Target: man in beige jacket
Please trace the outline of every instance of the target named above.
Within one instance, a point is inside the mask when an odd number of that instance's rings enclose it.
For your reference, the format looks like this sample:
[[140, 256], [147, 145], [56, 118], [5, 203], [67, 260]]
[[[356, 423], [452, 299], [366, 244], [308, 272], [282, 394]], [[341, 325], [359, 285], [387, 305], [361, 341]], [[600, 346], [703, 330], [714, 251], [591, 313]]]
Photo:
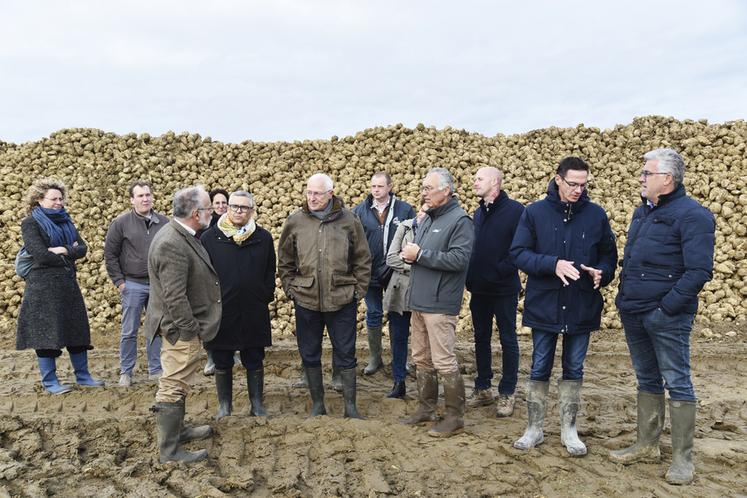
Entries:
[[190, 452], [181, 449], [181, 443], [212, 436], [212, 429], [208, 426], [183, 428], [186, 395], [198, 369], [202, 349], [200, 341], [209, 341], [217, 335], [222, 311], [220, 287], [217, 274], [210, 261], [209, 256], [196, 237], [197, 231], [209, 225], [212, 209], [208, 193], [200, 186], [180, 190], [174, 195], [173, 204], [174, 219], [158, 232], [151, 245], [148, 256], [148, 269], [151, 288], [144, 328], [147, 340], [151, 341], [158, 336], [162, 336], [161, 361], [163, 371], [153, 410], [157, 417], [158, 438], [161, 464], [175, 459], [190, 462], [207, 458], [207, 451]]
[[362, 225], [352, 212], [345, 208], [341, 199], [333, 194], [333, 182], [329, 176], [319, 173], [309, 177], [305, 194], [306, 199], [301, 208], [289, 216], [284, 225], [278, 248], [278, 272], [286, 295], [295, 303], [296, 337], [313, 403], [311, 416], [326, 414], [321, 366], [322, 334], [326, 325], [333, 348], [333, 364], [340, 370], [343, 392], [345, 417], [360, 418], [356, 408], [356, 342], [357, 302], [365, 295], [370, 278], [371, 258], [368, 245]]

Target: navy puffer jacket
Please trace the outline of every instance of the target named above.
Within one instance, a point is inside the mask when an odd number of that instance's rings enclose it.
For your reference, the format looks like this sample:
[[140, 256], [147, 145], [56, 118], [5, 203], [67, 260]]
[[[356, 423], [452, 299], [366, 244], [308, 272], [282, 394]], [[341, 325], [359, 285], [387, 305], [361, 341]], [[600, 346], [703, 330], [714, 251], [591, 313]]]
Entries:
[[[523, 325], [546, 332], [574, 334], [587, 333], [599, 329], [603, 302], [600, 289], [612, 281], [617, 263], [617, 253], [614, 235], [605, 212], [600, 206], [591, 202], [585, 192], [576, 203], [561, 202], [554, 179], [549, 185], [546, 198], [529, 205], [520, 219], [512, 244], [511, 253], [517, 266], [528, 275], [524, 304]], [[579, 279], [565, 286], [555, 274], [556, 263], [560, 259], [572, 261], [581, 274]], [[580, 268], [581, 264], [603, 270], [600, 288], [595, 290], [591, 276]]]
[[686, 195], [684, 186], [680, 185], [676, 190], [660, 197], [657, 207], [649, 206], [646, 201], [636, 209], [633, 215], [624, 252], [623, 265], [616, 304], [622, 312], [641, 313], [660, 307], [666, 314], [695, 313], [698, 307], [698, 293], [712, 277], [715, 231], [715, 221], [711, 212], [694, 200]]

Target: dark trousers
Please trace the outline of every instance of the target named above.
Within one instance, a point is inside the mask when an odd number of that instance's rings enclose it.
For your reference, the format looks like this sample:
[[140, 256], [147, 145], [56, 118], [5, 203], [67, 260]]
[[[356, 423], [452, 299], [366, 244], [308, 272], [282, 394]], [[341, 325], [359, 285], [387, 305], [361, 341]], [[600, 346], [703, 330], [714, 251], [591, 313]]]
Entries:
[[[38, 358], [56, 358], [62, 355], [62, 350], [58, 349], [36, 349], [35, 352]], [[70, 354], [76, 354], [81, 353], [88, 350], [93, 349], [92, 346], [68, 346], [66, 348]]]
[[[532, 333], [533, 345], [532, 366], [530, 379], [536, 381], [548, 381], [551, 375], [554, 362], [557, 341], [559, 334], [552, 332], [546, 332], [533, 329]], [[589, 343], [590, 333], [581, 333], [579, 334], [562, 334], [563, 340], [562, 363], [562, 380], [581, 380], [583, 376], [583, 367]]]
[[307, 367], [321, 367], [323, 329], [326, 327], [333, 349], [333, 363], [338, 369], [345, 370], [356, 367], [356, 337], [357, 303], [353, 301], [337, 311], [331, 312], [325, 312], [310, 310], [296, 304], [295, 308], [296, 330], [296, 338], [303, 365]]
[[498, 328], [500, 341], [502, 349], [502, 373], [498, 388], [499, 394], [509, 395], [514, 394], [517, 382], [520, 354], [516, 331], [516, 315], [518, 300], [518, 295], [495, 296], [472, 294], [470, 301], [470, 308], [474, 331], [476, 365], [477, 369], [477, 375], [474, 380], [475, 389], [490, 389], [493, 376], [491, 343], [494, 317]]
[[393, 312], [388, 312], [389, 323], [390, 341], [392, 360], [391, 364], [392, 370], [392, 376], [394, 381], [404, 381], [407, 374], [406, 365], [408, 350], [408, 342], [410, 330], [410, 322], [411, 312], [405, 312], [401, 313]]
[[382, 326], [383, 316], [383, 288], [381, 287], [370, 286], [364, 298], [366, 306], [366, 311], [365, 318], [367, 327], [372, 328], [378, 328]]
[[[241, 363], [245, 367], [247, 371], [254, 371], [262, 368], [265, 355], [265, 351], [264, 347], [255, 347], [240, 350]], [[216, 369], [223, 370], [230, 370], [234, 365], [234, 350], [210, 350]]]

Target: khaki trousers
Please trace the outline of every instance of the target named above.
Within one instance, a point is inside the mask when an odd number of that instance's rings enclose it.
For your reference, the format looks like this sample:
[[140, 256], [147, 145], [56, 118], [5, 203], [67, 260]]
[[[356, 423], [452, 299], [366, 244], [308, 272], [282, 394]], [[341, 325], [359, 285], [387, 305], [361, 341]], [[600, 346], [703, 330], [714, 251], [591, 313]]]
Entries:
[[200, 358], [202, 350], [200, 338], [196, 337], [188, 341], [179, 340], [173, 345], [167, 340], [162, 340], [161, 355], [161, 363], [163, 372], [159, 382], [159, 388], [156, 394], [156, 402], [165, 402], [169, 403], [178, 402], [186, 396], [200, 366]]
[[439, 372], [445, 374], [458, 372], [459, 368], [454, 350], [456, 340], [455, 333], [458, 316], [412, 311], [411, 320], [411, 340], [412, 358], [418, 368], [435, 369]]

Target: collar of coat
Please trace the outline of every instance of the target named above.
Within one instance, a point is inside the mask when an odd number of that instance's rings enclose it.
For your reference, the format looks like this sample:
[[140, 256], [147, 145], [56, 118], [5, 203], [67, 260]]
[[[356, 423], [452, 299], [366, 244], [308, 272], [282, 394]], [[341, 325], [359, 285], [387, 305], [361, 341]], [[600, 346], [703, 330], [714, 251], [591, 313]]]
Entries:
[[498, 197], [494, 201], [489, 204], [485, 203], [484, 199], [480, 199], [479, 202], [480, 207], [486, 214], [490, 214], [498, 209], [498, 207], [505, 203], [508, 199], [508, 196], [504, 190], [500, 190]]
[[[339, 217], [341, 213], [344, 206], [342, 199], [335, 195], [333, 195], [330, 201], [332, 204], [332, 208], [329, 214], [321, 221], [326, 222], [331, 221]], [[306, 215], [312, 216], [307, 201], [304, 201], [301, 209]]]
[[436, 208], [427, 210], [427, 214], [430, 218], [434, 219], [445, 214], [458, 207], [459, 203], [456, 197], [452, 196], [446, 203]]
[[551, 179], [548, 185], [546, 200], [554, 206], [556, 210], [563, 213], [564, 222], [570, 222], [574, 215], [582, 210], [589, 202], [588, 194], [586, 190], [583, 191], [578, 201], [574, 202], [562, 202], [559, 195], [558, 187], [554, 179]]
[[[373, 208], [374, 198], [373, 200], [373, 195], [369, 193], [366, 198], [365, 200], [366, 204], [369, 209]], [[394, 203], [395, 198], [395, 194], [391, 191], [388, 195], [389, 197], [388, 204], [387, 204], [390, 208], [391, 209]]]
[[[654, 207], [659, 208], [664, 205], [678, 198], [682, 197], [686, 195], [686, 191], [684, 185], [680, 184], [676, 189], [669, 193], [660, 195], [659, 198], [658, 204]], [[653, 210], [653, 207], [649, 206], [647, 198], [641, 196], [643, 204]]]

